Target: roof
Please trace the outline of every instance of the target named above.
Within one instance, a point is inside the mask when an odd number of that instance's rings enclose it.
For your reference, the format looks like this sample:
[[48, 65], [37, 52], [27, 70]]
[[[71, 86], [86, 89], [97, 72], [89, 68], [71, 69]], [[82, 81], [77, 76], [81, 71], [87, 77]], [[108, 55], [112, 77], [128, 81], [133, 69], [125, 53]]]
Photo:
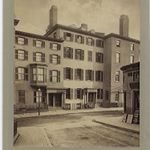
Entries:
[[135, 68], [139, 68], [140, 66], [140, 62], [137, 62], [132, 64], [126, 65], [120, 68], [122, 71], [123, 71], [133, 68], [131, 69]]
[[57, 39], [49, 37], [44, 37], [46, 36], [36, 34], [30, 33], [19, 31], [15, 31], [15, 34], [18, 35], [30, 37], [39, 39], [51, 41], [58, 42], [62, 42], [65, 41], [61, 39]]
[[58, 28], [71, 31], [73, 32], [77, 32], [78, 33], [87, 35], [99, 38], [103, 38], [104, 37], [104, 33], [91, 33], [90, 31], [86, 31], [82, 30], [79, 28], [75, 28], [68, 26], [57, 24], [54, 26], [49, 30], [47, 32], [44, 36], [46, 36], [46, 37]]
[[106, 34], [105, 39], [112, 37], [120, 38], [121, 39], [126, 40], [137, 43], [140, 43], [140, 41], [136, 39], [128, 37], [122, 36], [118, 34], [112, 33], [111, 33], [107, 35]]

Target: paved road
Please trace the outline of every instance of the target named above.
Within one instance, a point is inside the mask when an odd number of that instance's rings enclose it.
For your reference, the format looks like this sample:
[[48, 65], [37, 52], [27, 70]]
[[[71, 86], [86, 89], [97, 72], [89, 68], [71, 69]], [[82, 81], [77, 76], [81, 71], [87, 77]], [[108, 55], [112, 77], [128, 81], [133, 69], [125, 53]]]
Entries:
[[139, 135], [137, 134], [108, 127], [99, 124], [92, 121], [94, 119], [98, 117], [106, 117], [106, 119], [109, 119], [109, 117], [114, 116], [118, 117], [122, 115], [122, 113], [117, 111], [118, 112], [97, 112], [89, 113], [71, 114], [55, 116], [37, 118], [33, 118], [23, 119], [18, 122], [19, 127], [18, 130], [20, 134], [20, 136], [18, 140], [17, 140], [15, 144], [16, 146], [20, 146], [22, 145], [26, 146], [30, 145], [35, 146], [40, 145], [38, 146], [43, 146], [67, 148], [76, 148], [74, 147], [81, 148], [99, 146], [119, 146], [123, 147], [128, 146], [138, 146], [139, 144]]

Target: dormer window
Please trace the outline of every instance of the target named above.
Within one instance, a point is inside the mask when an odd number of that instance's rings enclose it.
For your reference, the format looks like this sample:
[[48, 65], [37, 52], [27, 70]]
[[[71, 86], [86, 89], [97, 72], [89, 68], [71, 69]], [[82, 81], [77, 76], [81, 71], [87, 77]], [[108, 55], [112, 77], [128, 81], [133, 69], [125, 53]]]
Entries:
[[83, 44], [84, 42], [84, 37], [80, 36], [81, 35], [76, 35], [76, 42], [79, 43]]

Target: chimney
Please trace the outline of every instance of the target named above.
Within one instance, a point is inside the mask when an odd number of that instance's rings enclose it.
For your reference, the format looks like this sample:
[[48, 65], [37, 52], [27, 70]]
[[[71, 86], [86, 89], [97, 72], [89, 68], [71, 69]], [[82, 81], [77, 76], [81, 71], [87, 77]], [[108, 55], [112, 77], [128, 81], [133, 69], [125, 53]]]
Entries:
[[53, 5], [50, 10], [49, 13], [49, 27], [51, 28], [55, 25], [57, 24], [57, 7], [54, 5]]
[[129, 31], [129, 19], [127, 15], [121, 15], [120, 18], [120, 25], [119, 32], [121, 36], [128, 37]]
[[82, 23], [80, 29], [86, 31], [88, 30], [88, 28], [87, 24]]

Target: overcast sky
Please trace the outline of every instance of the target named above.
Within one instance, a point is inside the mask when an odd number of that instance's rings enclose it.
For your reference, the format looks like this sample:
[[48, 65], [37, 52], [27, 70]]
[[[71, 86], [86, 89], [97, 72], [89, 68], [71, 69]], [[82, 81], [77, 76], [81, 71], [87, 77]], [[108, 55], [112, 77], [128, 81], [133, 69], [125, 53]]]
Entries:
[[49, 10], [52, 5], [56, 5], [58, 9], [58, 23], [61, 24], [66, 25], [70, 25], [74, 24], [78, 26], [82, 23], [84, 23], [88, 24], [88, 30], [93, 29], [98, 32], [102, 32], [107, 34], [112, 33], [119, 33], [119, 18], [121, 14], [124, 14], [129, 16], [129, 36], [133, 38], [139, 39], [140, 33], [140, 0], [15, 0], [15, 14], [16, 18], [20, 20], [20, 21], [16, 28], [18, 30], [28, 32], [39, 34], [44, 34], [49, 23]]

